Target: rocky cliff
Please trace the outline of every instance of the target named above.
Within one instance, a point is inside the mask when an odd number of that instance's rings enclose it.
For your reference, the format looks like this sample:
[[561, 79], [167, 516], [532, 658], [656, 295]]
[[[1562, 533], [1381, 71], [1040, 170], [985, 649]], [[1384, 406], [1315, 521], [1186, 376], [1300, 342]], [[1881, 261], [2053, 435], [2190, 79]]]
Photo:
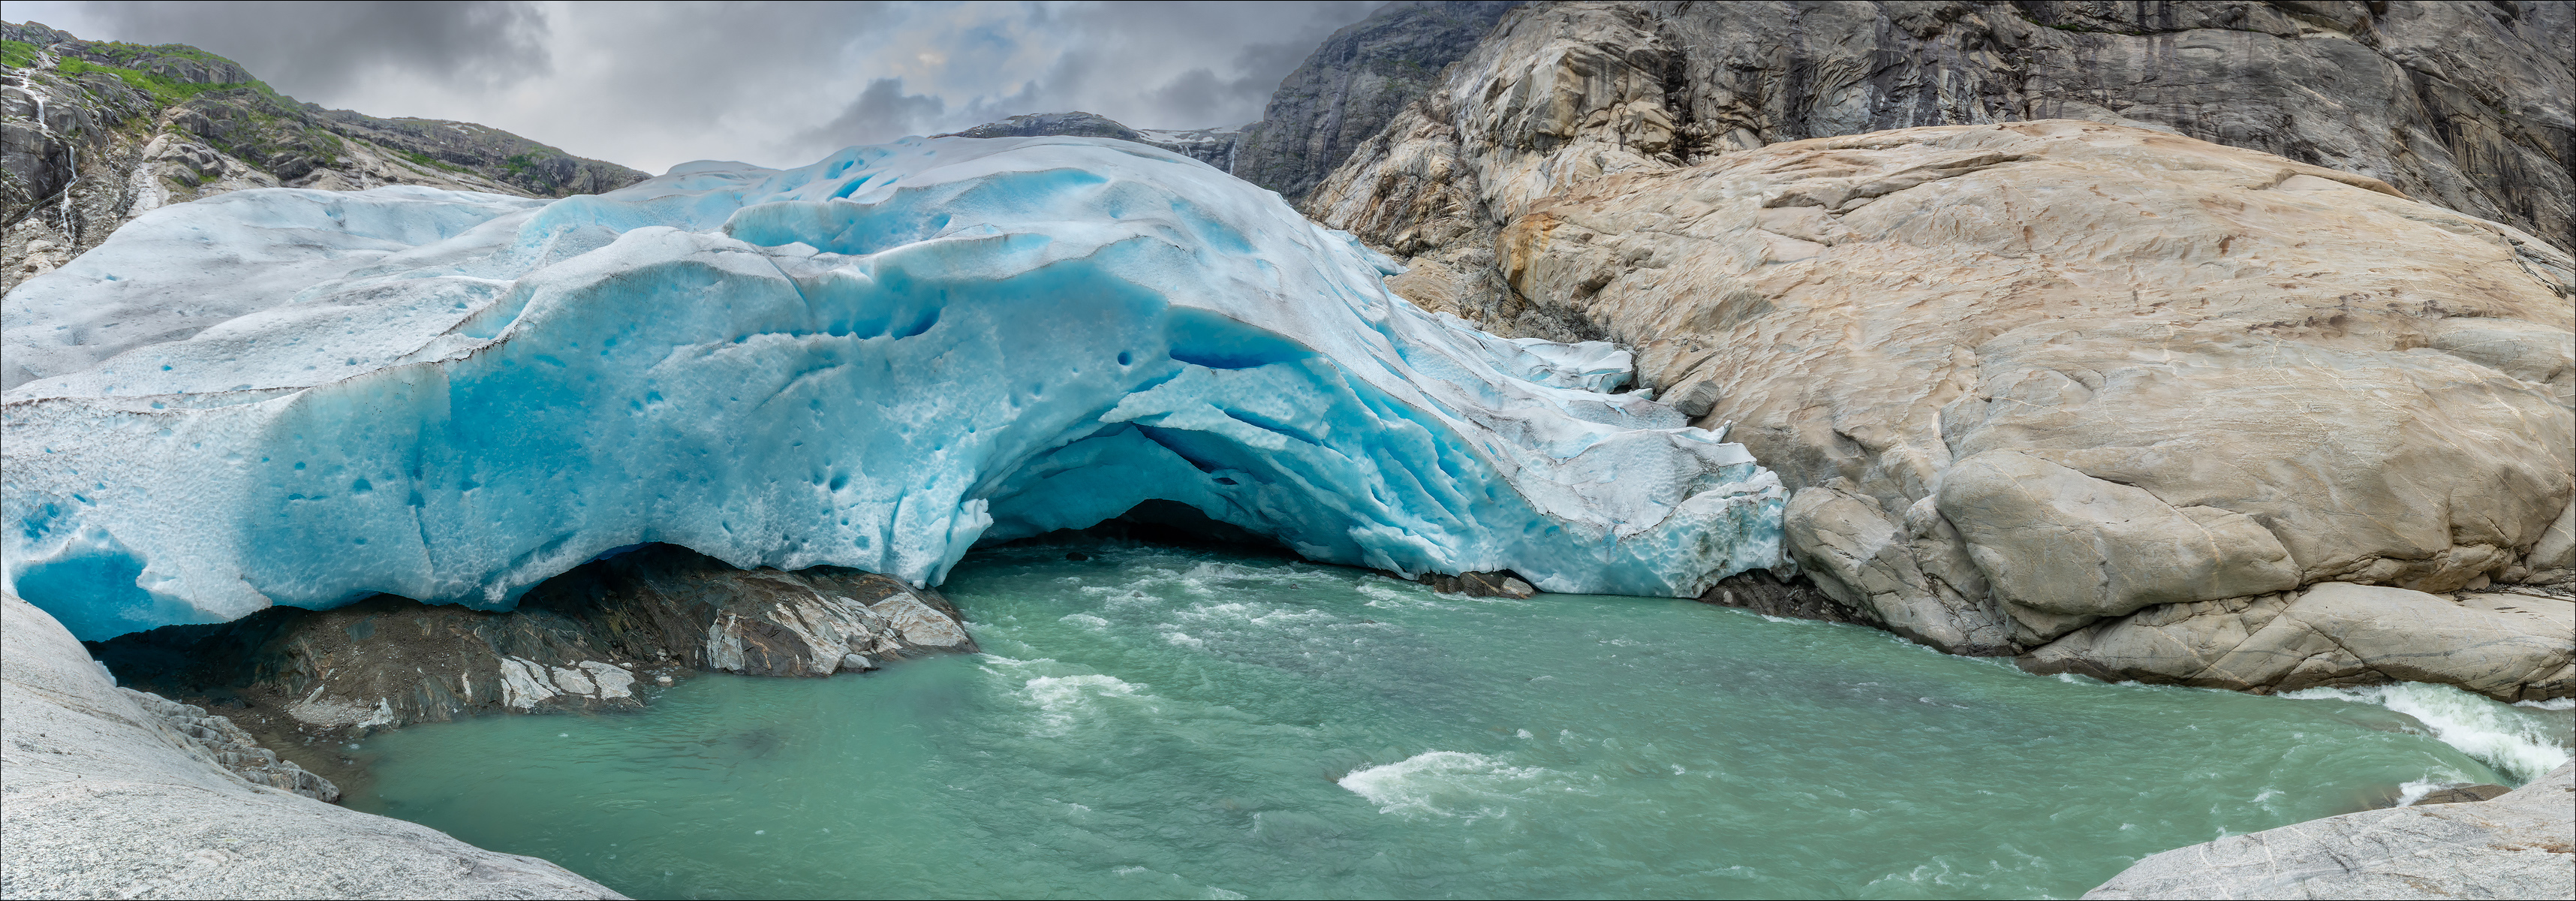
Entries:
[[2567, 7], [2319, 4], [1561, 4], [1519, 9], [1304, 200], [1309, 213], [1410, 259], [1397, 291], [1508, 333], [1610, 339], [1637, 346], [1645, 385], [1749, 447], [1799, 488], [1788, 512], [1790, 553], [1819, 588], [1866, 620], [1959, 653], [2020, 654], [2034, 668], [2261, 690], [2404, 679], [2449, 682], [2507, 699], [2576, 693], [2568, 663], [2571, 559], [2576, 342], [2567, 235]]
[[1503, 14], [1522, 3], [1516, 0], [1398, 0], [1331, 36], [1283, 81], [1267, 105], [1264, 119], [1244, 126], [1183, 130], [1138, 130], [1090, 112], [1043, 113], [1014, 116], [951, 134], [966, 137], [1089, 136], [1138, 141], [1190, 156], [1293, 199], [1302, 196], [1413, 100], [1437, 86], [1443, 68], [1469, 51]]
[[[1563, 3], [1526, 7], [1507, 16], [1443, 81], [1362, 145], [1302, 203], [1311, 214], [1408, 255], [1432, 255], [1415, 288], [1487, 324], [1541, 334], [1581, 333], [1579, 325], [1529, 311], [1490, 276], [1491, 235], [1540, 196], [1610, 172], [1678, 167], [1773, 143], [1915, 126], [2075, 118], [2165, 131], [2376, 178], [2408, 197], [2520, 228], [2562, 248], [2570, 245], [2575, 160], [2576, 8], [2563, 3], [1910, 3]], [[1237, 172], [1259, 179], [1248, 151]]]
[[1242, 127], [1219, 127], [1190, 130], [1157, 130], [1135, 129], [1095, 113], [1077, 111], [1018, 115], [935, 137], [962, 137], [985, 138], [1053, 136], [1106, 137], [1148, 144], [1200, 160], [1223, 171], [1231, 168]]
[[1284, 80], [1267, 105], [1262, 120], [1246, 127], [1230, 172], [1293, 199], [1302, 196], [1412, 101], [1438, 85], [1442, 69], [1468, 52], [1516, 2], [1435, 2], [1391, 2], [1364, 20], [1337, 31]]
[[558, 196], [605, 191], [641, 180], [645, 173], [581, 157], [505, 132], [470, 123], [374, 117], [302, 103], [276, 93], [230, 60], [184, 45], [149, 46], [86, 41], [41, 25], [0, 23], [5, 66], [0, 80], [0, 220], [7, 232], [0, 251], [0, 290], [59, 265], [95, 245], [125, 220], [156, 207], [246, 188], [279, 186], [350, 190], [393, 184], [413, 184], [523, 196]]

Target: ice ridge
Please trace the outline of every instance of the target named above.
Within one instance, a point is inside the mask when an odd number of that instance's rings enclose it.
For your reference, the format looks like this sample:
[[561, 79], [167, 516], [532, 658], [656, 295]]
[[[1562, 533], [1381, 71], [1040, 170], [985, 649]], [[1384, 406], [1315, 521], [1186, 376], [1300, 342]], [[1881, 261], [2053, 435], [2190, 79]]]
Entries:
[[243, 191], [150, 212], [62, 270], [25, 282], [0, 307], [7, 359], [0, 497], [7, 582], [88, 640], [170, 623], [223, 621], [275, 604], [326, 608], [376, 592], [504, 610], [529, 586], [613, 548], [661, 540], [745, 566], [848, 565], [932, 585], [973, 545], [1102, 522], [1148, 499], [1178, 501], [1315, 558], [1412, 574], [1514, 569], [1546, 591], [1691, 596], [1723, 575], [1778, 563], [1782, 488], [1746, 451], [1638, 394], [1604, 394], [1628, 378], [1628, 357], [1611, 346], [1499, 338], [1408, 304], [1382, 287], [1395, 263], [1305, 219], [1274, 195], [1185, 157], [1111, 139], [927, 139], [848, 149], [799, 169], [702, 162], [609, 194], [543, 201], [417, 188]]

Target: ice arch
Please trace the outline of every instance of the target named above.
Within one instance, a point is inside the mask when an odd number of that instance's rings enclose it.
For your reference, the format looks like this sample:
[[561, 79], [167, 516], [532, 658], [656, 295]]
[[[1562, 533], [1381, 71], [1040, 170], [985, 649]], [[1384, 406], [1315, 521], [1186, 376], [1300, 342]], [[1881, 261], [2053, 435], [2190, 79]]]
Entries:
[[614, 547], [661, 540], [747, 566], [849, 565], [935, 584], [972, 544], [1097, 523], [1147, 499], [1175, 500], [1321, 559], [1412, 573], [1515, 569], [1546, 590], [1676, 595], [1778, 559], [1779, 484], [1744, 451], [1641, 396], [1601, 394], [1626, 375], [1626, 356], [1606, 346], [1501, 339], [1411, 306], [1381, 287], [1392, 262], [1304, 219], [1272, 194], [1179, 156], [1111, 140], [918, 140], [850, 149], [796, 170], [701, 162], [622, 190], [549, 202], [413, 188], [246, 191], [151, 212], [66, 268], [26, 283], [5, 301], [5, 578], [87, 639], [174, 622], [228, 620], [273, 603], [326, 607], [377, 591], [500, 609], [528, 586]]

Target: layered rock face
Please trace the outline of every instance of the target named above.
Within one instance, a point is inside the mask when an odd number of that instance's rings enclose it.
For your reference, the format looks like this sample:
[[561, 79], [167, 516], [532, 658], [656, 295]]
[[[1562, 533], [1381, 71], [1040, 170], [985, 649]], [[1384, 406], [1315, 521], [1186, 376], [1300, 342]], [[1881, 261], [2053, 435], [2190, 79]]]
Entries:
[[281, 186], [352, 190], [398, 183], [523, 196], [566, 196], [611, 190], [646, 178], [645, 173], [577, 156], [503, 131], [469, 123], [372, 117], [345, 110], [328, 110], [276, 94], [236, 63], [183, 44], [151, 46], [86, 41], [41, 25], [0, 23], [8, 54], [0, 95], [0, 219], [7, 231], [0, 253], [0, 290], [65, 263], [135, 216], [160, 206], [248, 188]]
[[2568, 765], [2494, 800], [2357, 812], [2214, 841], [2149, 856], [2082, 897], [2089, 899], [2295, 898], [2554, 898], [2576, 892], [2576, 869], [2570, 868], [2569, 851], [2576, 842], [2568, 814], [2576, 798], [2576, 765]]
[[282, 788], [278, 775], [291, 769], [201, 711], [118, 688], [57, 622], [9, 593], [0, 602], [0, 796], [0, 893], [12, 897], [620, 898], [615, 892], [543, 860], [479, 849], [427, 827], [341, 808], [308, 796], [328, 786], [309, 774]]
[[677, 546], [651, 545], [576, 568], [530, 591], [517, 611], [497, 613], [384, 596], [324, 612], [279, 607], [221, 625], [171, 626], [96, 644], [97, 657], [126, 679], [168, 694], [220, 700], [272, 733], [362, 731], [483, 714], [641, 708], [641, 686], [705, 670], [769, 676], [825, 676], [925, 654], [976, 651], [955, 609], [936, 592], [857, 570], [823, 566], [800, 571], [742, 570]]
[[[2568, 99], [2576, 90], [2576, 11], [2564, 4], [2318, 3], [1557, 3], [1512, 12], [1431, 91], [1356, 150], [1304, 203], [1310, 212], [1409, 254], [1444, 248], [1519, 215], [1533, 199], [1607, 172], [1674, 167], [1772, 143], [1915, 126], [2072, 118], [2153, 128], [2373, 177], [2418, 200], [2521, 227], [2561, 247], [2570, 247], [2576, 124]], [[1488, 321], [1512, 322], [1516, 305], [1470, 272], [1460, 274]], [[1249, 155], [1237, 173], [1261, 181]]]
[[[1395, 119], [1305, 200], [1309, 213], [1407, 257], [1411, 270], [1388, 281], [1408, 298], [1509, 333], [1609, 339], [1638, 346], [1640, 380], [1709, 428], [1723, 425], [1799, 490], [1786, 511], [1789, 553], [1848, 614], [1957, 653], [2024, 654], [2034, 667], [2248, 689], [2423, 678], [2510, 699], [2570, 694], [2564, 599], [2458, 597], [2497, 584], [2547, 585], [2571, 578], [2571, 404], [2576, 402], [2569, 256], [2516, 222], [2564, 234], [2564, 138], [2519, 143], [2549, 171], [2478, 177], [2475, 197], [2438, 174], [2511, 154], [2417, 141], [2419, 104], [2378, 90], [2401, 35], [2457, 33], [2449, 77], [2492, 63], [2500, 86], [2487, 121], [2519, 134], [2553, 134], [2567, 64], [2523, 52], [2566, 40], [2560, 10], [2204, 5], [2104, 32], [2067, 17], [2095, 5], [1561, 4], [1515, 11], [1426, 98]], [[2184, 102], [2078, 109], [2075, 96], [2162, 97], [2098, 85], [2201, 70], [2205, 121], [2270, 121], [2273, 139], [2377, 122], [2382, 157], [2279, 146], [2362, 174], [2173, 135]], [[2327, 51], [2362, 54], [2331, 82], [2292, 64]], [[1788, 137], [1945, 121], [1996, 121], [1774, 143]], [[2119, 63], [2109, 47], [2163, 48], [2159, 71]], [[2366, 598], [2303, 587], [2331, 581], [2384, 586]], [[1978, 80], [2057, 59], [2048, 79]], [[2245, 44], [2217, 59], [2190, 49], [2216, 40]], [[2073, 112], [2103, 121], [1998, 122]], [[2460, 214], [2425, 198], [2514, 220]]]

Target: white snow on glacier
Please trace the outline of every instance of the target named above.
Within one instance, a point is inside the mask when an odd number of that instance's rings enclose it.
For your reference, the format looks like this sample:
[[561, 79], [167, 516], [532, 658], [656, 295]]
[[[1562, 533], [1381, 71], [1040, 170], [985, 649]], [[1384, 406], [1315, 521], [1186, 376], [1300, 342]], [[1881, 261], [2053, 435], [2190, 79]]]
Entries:
[[23, 284], [3, 303], [5, 580], [87, 639], [176, 622], [224, 621], [275, 603], [324, 608], [376, 592], [500, 609], [532, 584], [621, 545], [680, 543], [740, 566], [848, 565], [935, 584], [971, 545], [1096, 524], [1151, 498], [1180, 502], [1317, 559], [1411, 573], [1514, 569], [1547, 591], [1689, 595], [1726, 574], [1778, 562], [1781, 488], [1747, 453], [1638, 394], [1614, 395], [1630, 363], [1612, 346], [1501, 338], [1410, 306], [1381, 285], [1394, 263], [1304, 219], [1274, 195], [1181, 156], [1122, 142], [1076, 138], [915, 140], [849, 149], [799, 169], [698, 162], [620, 191], [548, 202], [409, 187], [354, 192], [260, 189], [154, 210], [65, 268]]

